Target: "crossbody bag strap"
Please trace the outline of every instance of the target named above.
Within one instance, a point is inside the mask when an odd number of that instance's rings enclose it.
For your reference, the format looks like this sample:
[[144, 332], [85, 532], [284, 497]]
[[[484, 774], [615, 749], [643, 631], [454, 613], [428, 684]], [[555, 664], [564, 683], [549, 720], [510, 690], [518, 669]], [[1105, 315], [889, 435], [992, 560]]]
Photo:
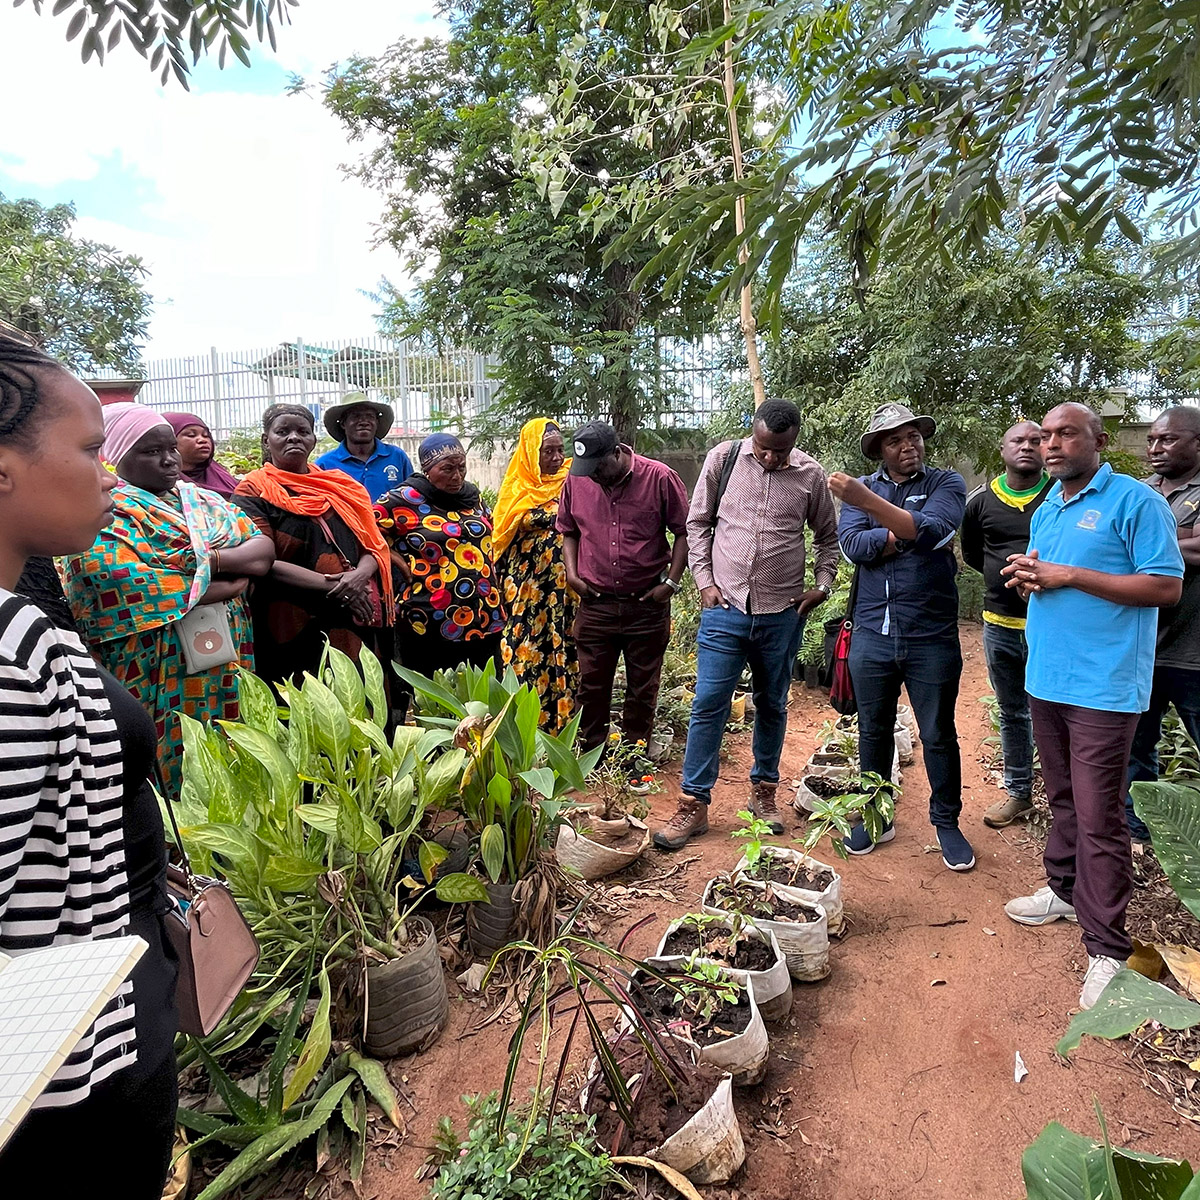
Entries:
[[353, 570], [354, 568], [334, 537], [330, 528], [323, 515], [319, 515], [314, 518], [341, 561], [343, 565], [343, 570]]
[[182, 866], [191, 888], [194, 878], [190, 863], [190, 859], [185, 849], [172, 803], [165, 789], [160, 794], [161, 795], [168, 813], [176, 844], [181, 858]]
[[719, 518], [719, 508], [727, 489], [740, 452], [743, 444], [744, 439], [738, 439], [726, 453], [718, 480], [712, 509], [711, 526], [715, 531]]

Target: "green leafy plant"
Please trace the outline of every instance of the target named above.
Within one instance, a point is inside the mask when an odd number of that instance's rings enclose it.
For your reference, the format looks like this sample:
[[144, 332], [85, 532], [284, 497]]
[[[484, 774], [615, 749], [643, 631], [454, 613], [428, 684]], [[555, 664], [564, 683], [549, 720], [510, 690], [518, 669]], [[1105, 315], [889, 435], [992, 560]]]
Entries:
[[469, 1123], [466, 1137], [459, 1141], [448, 1118], [440, 1122], [437, 1155], [442, 1166], [432, 1184], [432, 1200], [508, 1200], [512, 1197], [552, 1197], [556, 1200], [599, 1200], [606, 1187], [618, 1179], [608, 1156], [596, 1146], [591, 1120], [578, 1114], [559, 1113], [538, 1115], [526, 1137], [523, 1118], [511, 1110], [501, 1118], [499, 1097], [495, 1092], [485, 1097], [464, 1097]]
[[735, 839], [743, 840], [745, 844], [743, 848], [746, 861], [745, 871], [748, 875], [757, 876], [763, 859], [763, 848], [765, 839], [773, 835], [770, 823], [760, 819], [748, 810], [740, 810], [736, 815], [743, 823], [743, 827], [733, 831], [730, 836]]
[[1194, 916], [1200, 917], [1200, 789], [1173, 782], [1134, 782], [1130, 789], [1136, 813], [1150, 829], [1155, 852], [1178, 897]]
[[1174, 708], [1170, 708], [1164, 718], [1161, 738], [1157, 749], [1160, 781], [1188, 783], [1200, 782], [1200, 753]]
[[706, 1026], [723, 1006], [737, 1004], [745, 989], [741, 983], [731, 977], [722, 965], [702, 959], [698, 952], [688, 957], [679, 976], [672, 976], [671, 981], [680, 993], [685, 1014], [695, 1025]]
[[[486, 898], [479, 881], [464, 873], [437, 876], [446, 849], [420, 832], [426, 814], [446, 802], [456, 789], [465, 755], [455, 748], [431, 759], [443, 739], [411, 727], [398, 727], [390, 743], [383, 730], [387, 709], [380, 663], [364, 650], [358, 668], [346, 655], [329, 647], [319, 676], [306, 675], [301, 683], [280, 685], [286, 703], [280, 708], [267, 684], [245, 671], [240, 677], [241, 721], [203, 725], [181, 714], [185, 748], [180, 809], [182, 835], [197, 869], [207, 873], [218, 863], [260, 940], [265, 967], [294, 973], [296, 960], [314, 945], [321, 959], [381, 961], [401, 955], [408, 945], [405, 919], [415, 906], [402, 906], [401, 893], [415, 892], [417, 902], [430, 890], [449, 903]], [[409, 873], [407, 862], [418, 862], [420, 879]]]
[[826, 800], [814, 799], [809, 827], [802, 838], [796, 839], [806, 854], [810, 854], [824, 838], [828, 837], [834, 851], [844, 860], [849, 856], [842, 840], [851, 834], [856, 823], [861, 821], [873, 842], [878, 842], [885, 826], [894, 819], [896, 786], [873, 772], [864, 772], [857, 780], [845, 781], [850, 785], [846, 792]]
[[321, 971], [321, 997], [306, 1039], [300, 1043], [296, 1035], [313, 978], [315, 955], [310, 949], [307, 965], [289, 1012], [275, 1040], [265, 1076], [244, 1087], [231, 1077], [202, 1040], [192, 1042], [216, 1093], [226, 1110], [223, 1115], [181, 1104], [176, 1114], [180, 1125], [198, 1136], [189, 1147], [193, 1155], [211, 1143], [222, 1143], [239, 1151], [234, 1158], [199, 1195], [196, 1200], [216, 1200], [241, 1184], [275, 1167], [284, 1157], [314, 1135], [330, 1136], [330, 1126], [335, 1123], [350, 1141], [350, 1169], [354, 1180], [361, 1174], [365, 1151], [367, 1099], [374, 1100], [397, 1129], [402, 1129], [397, 1096], [381, 1063], [349, 1050], [327, 1064], [330, 1043], [328, 973]]
[[1091, 1008], [1077, 1013], [1072, 1019], [1066, 1033], [1056, 1046], [1056, 1052], [1065, 1056], [1078, 1047], [1085, 1034], [1110, 1039], [1126, 1036], [1150, 1020], [1173, 1030], [1188, 1029], [1200, 1024], [1200, 1005], [1130, 969], [1123, 969], [1114, 976]]
[[511, 670], [498, 678], [491, 661], [483, 669], [467, 667], [454, 674], [442, 674], [432, 679], [397, 665], [397, 672], [413, 687], [421, 703], [420, 722], [434, 732], [443, 729], [454, 746], [441, 761], [458, 754], [455, 788], [468, 831], [478, 839], [479, 859], [492, 883], [517, 883], [531, 873], [561, 820], [568, 792], [586, 790], [586, 776], [595, 768], [603, 749], [599, 747], [579, 757], [574, 750], [581, 714], [577, 714], [558, 735], [539, 729], [540, 701], [535, 689], [518, 682]]
[[1195, 1200], [1200, 1194], [1200, 1187], [1187, 1160], [1174, 1160], [1112, 1147], [1102, 1112], [1097, 1103], [1096, 1110], [1103, 1140], [1099, 1143], [1075, 1133], [1056, 1122], [1049, 1123], [1022, 1156], [1022, 1174], [1027, 1190], [1027, 1200]]

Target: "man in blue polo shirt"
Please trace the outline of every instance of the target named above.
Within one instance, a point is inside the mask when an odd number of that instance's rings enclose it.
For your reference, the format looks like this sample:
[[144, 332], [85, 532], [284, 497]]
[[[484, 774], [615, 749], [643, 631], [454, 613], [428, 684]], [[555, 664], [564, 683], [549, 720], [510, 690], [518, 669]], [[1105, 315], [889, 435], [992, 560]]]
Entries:
[[1044, 781], [1053, 819], [1044, 859], [1049, 885], [1005, 905], [1008, 916], [1021, 924], [1042, 925], [1061, 919], [1079, 922], [1090, 961], [1078, 1005], [1089, 1009], [1132, 952], [1124, 918], [1133, 885], [1130, 840], [1123, 799], [1130, 748], [1140, 715], [1149, 705], [1159, 608], [1179, 602], [1184, 569], [1172, 513], [1162, 496], [1131, 477], [1115, 474], [1099, 457], [1108, 439], [1099, 416], [1082, 404], [1068, 403], [1053, 409], [1042, 422], [1042, 452], [1049, 475], [1057, 481], [1032, 519], [1028, 553], [1012, 555], [1002, 572], [1029, 601], [1026, 635], [1029, 649], [1026, 683]]
[[326, 430], [340, 445], [317, 458], [316, 465], [322, 468], [339, 470], [363, 484], [373, 503], [405, 481], [413, 471], [412, 462], [402, 448], [383, 441], [394, 423], [394, 411], [390, 406], [369, 399], [364, 392], [346, 394], [341, 404], [328, 408], [323, 419]]

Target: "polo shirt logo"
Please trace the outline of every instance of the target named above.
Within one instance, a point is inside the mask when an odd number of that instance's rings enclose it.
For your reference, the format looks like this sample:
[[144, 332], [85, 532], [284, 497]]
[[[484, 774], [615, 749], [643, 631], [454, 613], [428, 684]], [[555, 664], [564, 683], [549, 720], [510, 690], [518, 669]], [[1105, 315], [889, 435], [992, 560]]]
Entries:
[[385, 474], [389, 482], [396, 482], [399, 476], [399, 472], [397, 467], [393, 465], [389, 465], [385, 467]]
[[1098, 522], [1102, 515], [1099, 510], [1089, 509], [1083, 515], [1077, 524], [1077, 528], [1092, 530], [1096, 530]]

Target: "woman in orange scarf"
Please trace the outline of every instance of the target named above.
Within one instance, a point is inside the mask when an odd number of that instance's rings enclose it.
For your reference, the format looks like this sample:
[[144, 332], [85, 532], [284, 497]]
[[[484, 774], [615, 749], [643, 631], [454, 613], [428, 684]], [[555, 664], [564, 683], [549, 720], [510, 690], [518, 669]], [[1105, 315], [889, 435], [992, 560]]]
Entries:
[[369, 497], [361, 484], [339, 471], [321, 469], [308, 461], [316, 444], [314, 417], [306, 407], [277, 403], [264, 412], [262, 441], [266, 465], [242, 478], [232, 498], [276, 545], [276, 559], [270, 575], [257, 586], [250, 602], [254, 619], [257, 672], [274, 682], [317, 670], [326, 640], [356, 661], [363, 644], [386, 661], [390, 657], [394, 599], [388, 550], [375, 521]]
[[567, 586], [561, 536], [554, 527], [559, 499], [570, 465], [559, 426], [544, 417], [526, 422], [502, 483], [494, 515], [493, 547], [509, 618], [501, 642], [501, 661], [538, 692], [542, 706], [541, 724], [550, 732], [558, 732], [571, 718], [578, 681], [578, 667], [572, 631], [578, 600]]

